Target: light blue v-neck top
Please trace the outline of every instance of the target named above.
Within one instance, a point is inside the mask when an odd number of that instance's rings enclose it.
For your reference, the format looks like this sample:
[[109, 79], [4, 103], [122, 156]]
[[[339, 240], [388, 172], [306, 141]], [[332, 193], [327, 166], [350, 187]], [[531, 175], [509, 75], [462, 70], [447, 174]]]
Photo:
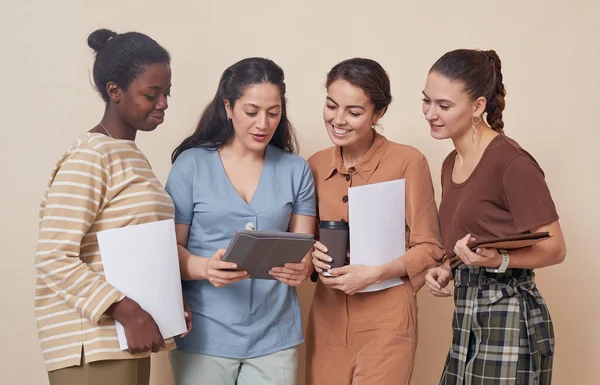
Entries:
[[[178, 157], [169, 175], [166, 188], [175, 203], [176, 223], [190, 225], [187, 249], [196, 256], [210, 257], [220, 248], [226, 248], [236, 230], [249, 229], [271, 231], [287, 231], [292, 214], [316, 216], [315, 192], [312, 174], [307, 162], [301, 157], [269, 145], [266, 149], [263, 168], [257, 188], [250, 202], [246, 203], [232, 185], [225, 171], [218, 151], [199, 148], [189, 149]], [[183, 281], [184, 293], [191, 306], [193, 315], [193, 330], [187, 337], [176, 339], [178, 349], [189, 352], [239, 359], [250, 358], [272, 353], [295, 346], [303, 342], [303, 336], [300, 309], [296, 289], [275, 280], [248, 279], [216, 289], [207, 280]]]

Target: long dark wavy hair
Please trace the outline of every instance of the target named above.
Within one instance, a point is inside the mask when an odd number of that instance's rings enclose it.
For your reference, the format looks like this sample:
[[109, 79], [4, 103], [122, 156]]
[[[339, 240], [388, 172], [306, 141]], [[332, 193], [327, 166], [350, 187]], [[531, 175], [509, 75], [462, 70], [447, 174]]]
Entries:
[[243, 96], [248, 86], [267, 83], [277, 86], [281, 96], [281, 119], [270, 142], [271, 145], [292, 153], [297, 153], [298, 147], [294, 129], [288, 119], [285, 96], [286, 86], [284, 80], [284, 72], [276, 63], [268, 59], [255, 57], [244, 59], [234, 64], [225, 70], [220, 79], [217, 91], [212, 101], [205, 107], [198, 124], [192, 135], [183, 140], [181, 144], [174, 149], [171, 158], [172, 163], [187, 149], [200, 147], [214, 149], [218, 149], [229, 142], [234, 136], [234, 130], [232, 122], [228, 119], [223, 100], [228, 100], [232, 109], [239, 98]]

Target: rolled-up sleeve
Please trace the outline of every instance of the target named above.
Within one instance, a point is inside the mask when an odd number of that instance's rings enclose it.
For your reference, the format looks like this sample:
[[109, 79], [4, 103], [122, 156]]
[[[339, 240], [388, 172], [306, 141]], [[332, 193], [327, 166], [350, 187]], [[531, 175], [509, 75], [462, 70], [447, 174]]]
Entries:
[[444, 253], [442, 245], [438, 214], [429, 167], [425, 157], [421, 156], [418, 160], [411, 162], [408, 166], [405, 174], [406, 186], [406, 200], [407, 252], [401, 257], [406, 268], [407, 274], [416, 294], [425, 283], [425, 275], [429, 269], [438, 265]]

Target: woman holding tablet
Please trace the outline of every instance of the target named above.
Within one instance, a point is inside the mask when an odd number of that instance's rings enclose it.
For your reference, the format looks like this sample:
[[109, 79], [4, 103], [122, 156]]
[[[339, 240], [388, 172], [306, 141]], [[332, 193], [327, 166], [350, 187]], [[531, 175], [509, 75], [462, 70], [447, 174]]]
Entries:
[[[565, 257], [566, 247], [559, 223], [557, 212], [541, 168], [534, 158], [515, 141], [504, 135], [502, 119], [506, 96], [500, 59], [494, 50], [486, 51], [460, 49], [444, 54], [430, 69], [423, 92], [423, 112], [430, 127], [431, 136], [436, 139], [451, 139], [455, 147], [442, 164], [442, 198], [440, 206], [440, 223], [447, 255], [455, 251], [463, 264], [452, 270], [448, 258], [441, 267], [431, 269], [426, 278], [428, 290], [434, 295], [443, 297], [451, 295], [445, 288], [454, 277], [454, 296], [453, 339], [439, 384], [534, 385], [547, 385], [551, 384], [554, 349], [554, 331], [548, 308], [536, 286], [533, 269], [561, 263]], [[466, 245], [475, 238], [481, 240], [513, 236], [537, 232], [549, 232], [552, 237], [532, 246], [508, 251], [482, 247], [473, 251]]]
[[176, 385], [221, 384], [294, 384], [296, 376], [296, 346], [303, 342], [300, 308], [295, 288], [313, 272], [310, 253], [301, 262], [270, 270], [273, 280], [255, 280], [243, 271], [227, 271], [238, 267], [233, 263], [222, 261], [224, 251], [236, 230], [285, 231], [314, 234], [316, 208], [313, 178], [307, 162], [295, 154], [297, 147], [293, 128], [287, 118], [283, 70], [271, 60], [260, 58], [246, 58], [226, 69], [222, 74], [215, 97], [204, 110], [194, 133], [180, 144], [172, 154], [173, 165], [166, 187], [175, 204], [177, 236], [184, 292], [192, 308], [194, 326], [189, 336], [176, 340], [178, 349], [171, 356]]

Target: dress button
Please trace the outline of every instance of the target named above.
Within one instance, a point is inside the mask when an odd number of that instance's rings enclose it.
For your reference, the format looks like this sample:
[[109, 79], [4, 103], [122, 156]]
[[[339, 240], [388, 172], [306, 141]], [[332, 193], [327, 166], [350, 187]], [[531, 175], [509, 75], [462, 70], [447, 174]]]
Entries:
[[346, 203], [348, 202], [348, 196], [346, 195], [344, 195], [342, 199], [343, 202]]
[[350, 181], [351, 177], [351, 175], [347, 174], [345, 176], [346, 181]]
[[254, 231], [255, 229], [255, 224], [251, 222], [249, 222], [245, 225], [245, 229], [249, 231]]
[[356, 172], [356, 168], [354, 167], [350, 167], [349, 169], [348, 167], [348, 172], [351, 173], [352, 173]]

